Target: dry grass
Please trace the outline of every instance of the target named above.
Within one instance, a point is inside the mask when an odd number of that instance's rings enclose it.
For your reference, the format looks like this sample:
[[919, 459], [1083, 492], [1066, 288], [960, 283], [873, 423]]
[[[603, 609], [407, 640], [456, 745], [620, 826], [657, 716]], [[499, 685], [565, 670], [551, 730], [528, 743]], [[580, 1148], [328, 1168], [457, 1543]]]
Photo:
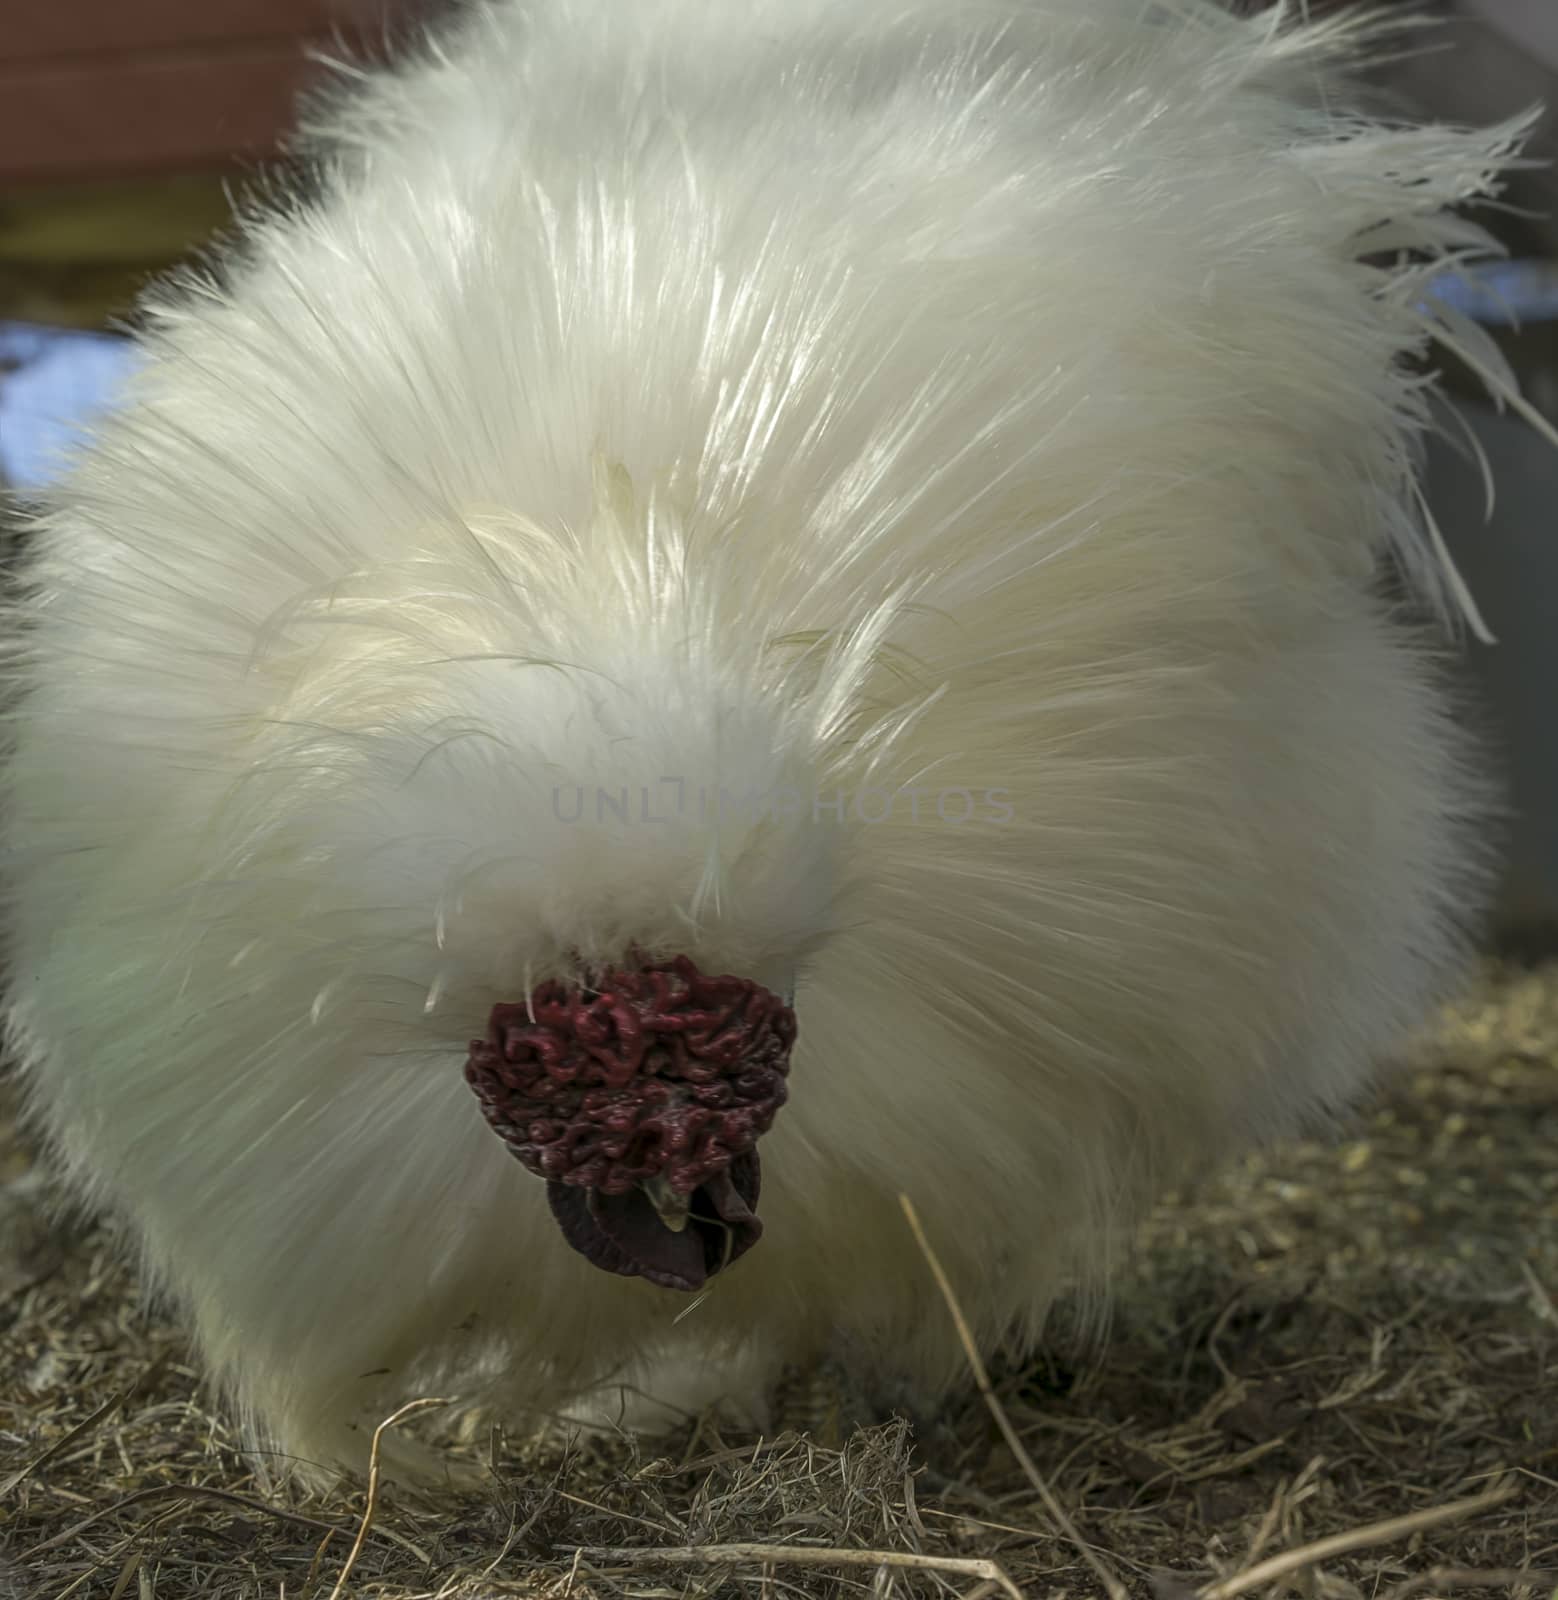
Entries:
[[617, 1439], [523, 1451], [482, 1440], [494, 1476], [484, 1496], [437, 1505], [346, 1489], [318, 1498], [263, 1487], [243, 1465], [226, 1424], [206, 1410], [179, 1331], [145, 1316], [101, 1233], [58, 1237], [35, 1220], [42, 1183], [13, 1137], [0, 1151], [0, 1600], [393, 1597], [557, 1596], [557, 1600], [672, 1600], [677, 1597], [957, 1593], [969, 1600], [1102, 1594], [1108, 1574], [1155, 1600], [1295, 1592], [1311, 1600], [1393, 1600], [1482, 1590], [1546, 1600], [1558, 1579], [1558, 1399], [1547, 1382], [1558, 1339], [1558, 971], [1493, 973], [1416, 1055], [1396, 1094], [1338, 1148], [1303, 1144], [1245, 1164], [1154, 1219], [1101, 1349], [1059, 1337], [1043, 1362], [993, 1372], [991, 1396], [972, 1395], [927, 1463], [900, 1424], [858, 1434], [839, 1450], [791, 1434], [769, 1442], [723, 1438], [707, 1423], [652, 1454]]

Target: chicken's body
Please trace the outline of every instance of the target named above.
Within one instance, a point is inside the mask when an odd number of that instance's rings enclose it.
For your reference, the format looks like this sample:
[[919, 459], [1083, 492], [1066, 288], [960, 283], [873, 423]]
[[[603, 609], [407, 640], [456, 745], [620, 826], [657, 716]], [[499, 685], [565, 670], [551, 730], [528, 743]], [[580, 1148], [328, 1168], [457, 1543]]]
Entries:
[[[489, 7], [331, 112], [332, 165], [319, 204], [258, 222], [228, 288], [167, 296], [135, 391], [61, 492], [28, 570], [8, 794], [10, 1025], [39, 1111], [84, 1191], [129, 1218], [152, 1276], [188, 1308], [210, 1367], [264, 1435], [303, 1459], [360, 1466], [372, 1424], [410, 1394], [448, 1391], [519, 1418], [561, 1408], [602, 1380], [760, 1396], [782, 1369], [843, 1348], [903, 1393], [932, 1398], [963, 1365], [897, 1201], [907, 1191], [982, 1338], [1035, 1333], [1058, 1290], [1103, 1269], [1117, 1233], [1165, 1182], [1346, 1106], [1453, 970], [1476, 891], [1476, 803], [1424, 642], [1375, 592], [1388, 546], [1414, 557], [1409, 461], [1424, 395], [1400, 362], [1425, 342], [1420, 276], [1361, 258], [1461, 239], [1439, 209], [1483, 191], [1509, 138], [1380, 129], [1344, 119], [1328, 60], [1344, 38], [1141, 1], [518, 0]], [[632, 950], [749, 978], [795, 1004], [788, 1100], [762, 1141], [761, 1242], [692, 1301], [585, 1260], [555, 1226], [544, 1184], [493, 1137], [461, 1073], [494, 1008]]]

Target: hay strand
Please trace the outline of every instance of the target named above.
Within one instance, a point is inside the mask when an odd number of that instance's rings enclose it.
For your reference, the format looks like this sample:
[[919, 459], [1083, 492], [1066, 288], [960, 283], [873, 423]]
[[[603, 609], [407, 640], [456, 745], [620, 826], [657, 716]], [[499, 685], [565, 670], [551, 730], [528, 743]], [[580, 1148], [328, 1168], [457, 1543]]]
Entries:
[[1298, 1571], [1315, 1566], [1338, 1555], [1398, 1542], [1424, 1530], [1464, 1520], [1504, 1504], [1521, 1492], [1518, 1481], [1511, 1479], [1500, 1483], [1478, 1495], [1337, 1533], [1269, 1558], [1230, 1577], [1205, 1585], [1198, 1592], [1198, 1600], [1231, 1600]]
[[1037, 1468], [996, 1393], [960, 1303], [940, 1261], [929, 1242], [911, 1198], [906, 1194], [899, 1194], [900, 1203], [917, 1244], [925, 1258], [953, 1320], [979, 1392], [1020, 1467], [1052, 1519], [1100, 1581], [1111, 1600], [1129, 1600], [1128, 1590], [1080, 1533]]
[[356, 1564], [373, 1523], [378, 1505], [381, 1477], [381, 1457], [383, 1437], [403, 1421], [416, 1414], [448, 1405], [448, 1400], [439, 1398], [421, 1398], [407, 1403], [381, 1422], [375, 1429], [371, 1443], [367, 1495], [363, 1512], [353, 1543], [328, 1600], [341, 1600], [349, 1577]]
[[620, 1563], [635, 1567], [647, 1564], [712, 1567], [761, 1563], [776, 1565], [911, 1570], [961, 1575], [982, 1580], [980, 1587], [994, 1585], [1015, 1600], [1025, 1600], [1023, 1593], [996, 1562], [984, 1559], [931, 1556], [909, 1552], [749, 1543], [677, 1547], [589, 1547], [575, 1552], [593, 1561]]

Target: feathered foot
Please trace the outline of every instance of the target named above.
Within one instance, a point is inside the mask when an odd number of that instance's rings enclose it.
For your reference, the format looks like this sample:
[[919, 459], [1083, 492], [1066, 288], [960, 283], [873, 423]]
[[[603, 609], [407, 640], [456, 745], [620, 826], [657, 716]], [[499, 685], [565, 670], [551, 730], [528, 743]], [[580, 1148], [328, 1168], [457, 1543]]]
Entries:
[[954, 1440], [940, 1406], [915, 1391], [913, 1385], [884, 1372], [880, 1359], [841, 1345], [813, 1364], [786, 1368], [774, 1394], [772, 1413], [775, 1429], [804, 1434], [825, 1448], [840, 1449], [861, 1428], [874, 1428], [899, 1418], [908, 1422], [921, 1448], [938, 1452]]

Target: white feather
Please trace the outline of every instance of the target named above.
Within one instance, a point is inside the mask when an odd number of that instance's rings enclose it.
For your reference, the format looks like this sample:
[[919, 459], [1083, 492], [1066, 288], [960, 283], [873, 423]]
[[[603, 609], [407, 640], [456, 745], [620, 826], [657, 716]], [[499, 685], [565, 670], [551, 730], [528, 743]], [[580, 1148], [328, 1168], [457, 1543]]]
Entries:
[[[842, 1339], [928, 1397], [961, 1370], [895, 1198], [911, 1194], [983, 1339], [1035, 1336], [1055, 1295], [1095, 1271], [1160, 1184], [1345, 1107], [1454, 972], [1481, 889], [1480, 788], [1436, 686], [1431, 648], [1373, 592], [1390, 549], [1436, 604], [1447, 596], [1413, 486], [1431, 390], [1406, 368], [1440, 329], [1421, 292], [1433, 266], [1484, 244], [1449, 208], [1490, 193], [1525, 124], [1476, 133], [1379, 125], [1354, 109], [1344, 72], [1367, 28], [1234, 18], [1194, 0], [499, 0], [338, 102], [315, 133], [329, 171], [322, 199], [256, 217], [226, 281], [174, 285], [152, 306], [145, 367], [39, 527], [17, 616], [6, 806], [10, 1032], [43, 1119], [84, 1194], [130, 1221], [151, 1275], [189, 1311], [211, 1370], [265, 1437], [308, 1461], [361, 1465], [370, 1423], [428, 1383], [522, 1417], [619, 1373], [753, 1387]], [[764, 1240], [698, 1303], [594, 1270], [557, 1236], [542, 1190], [483, 1125], [460, 1069], [491, 1008], [582, 957], [614, 960], [632, 943], [798, 989], [793, 1097], [765, 1142]]]

